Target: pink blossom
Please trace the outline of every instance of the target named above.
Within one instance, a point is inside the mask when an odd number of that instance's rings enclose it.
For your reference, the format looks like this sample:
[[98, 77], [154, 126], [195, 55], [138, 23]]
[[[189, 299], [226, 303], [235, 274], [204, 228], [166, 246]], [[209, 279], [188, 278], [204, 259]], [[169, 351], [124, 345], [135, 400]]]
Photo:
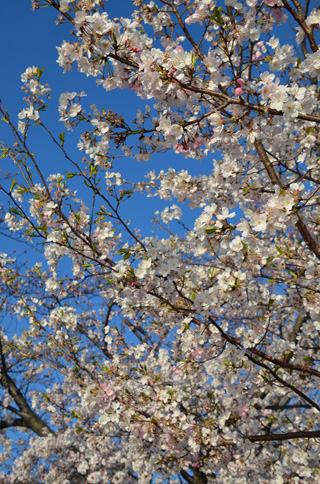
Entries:
[[[319, 139], [317, 91], [309, 76], [320, 78], [320, 49], [299, 62], [293, 42], [302, 43], [301, 25], [292, 17], [299, 38], [285, 45], [273, 19], [283, 22], [284, 0], [226, 0], [227, 9], [218, 7], [216, 0], [178, 0], [170, 10], [164, 1], [137, 2], [132, 18], [113, 18], [102, 7], [108, 0], [60, 0], [60, 10], [71, 13], [65, 17], [77, 37], [59, 48], [59, 63], [66, 71], [76, 62], [80, 71], [108, 90], [119, 88], [129, 92], [131, 106], [119, 106], [121, 114], [92, 105], [87, 115], [79, 102], [85, 93], [67, 92], [61, 95], [59, 113], [66, 126], [84, 125], [74, 162], [60, 155], [73, 172], [48, 174], [55, 167], [56, 152], [29, 162], [23, 140], [4, 152], [1, 201], [13, 205], [4, 218], [10, 230], [22, 236], [42, 238], [47, 269], [0, 253], [0, 276], [1, 316], [23, 322], [15, 337], [7, 325], [0, 328], [0, 338], [14, 385], [22, 389], [10, 393], [1, 380], [4, 453], [0, 459], [0, 481], [27, 482], [31, 468], [34, 482], [42, 482], [45, 468], [47, 482], [113, 482], [136, 482], [176, 481], [183, 468], [201, 476], [216, 476], [219, 483], [272, 482], [280, 484], [293, 478], [312, 484], [319, 480], [314, 462], [319, 449], [314, 437], [305, 446], [291, 434], [312, 431], [319, 399], [314, 390], [314, 378], [320, 367], [316, 352], [320, 326], [319, 257], [320, 207], [318, 203], [317, 172], [320, 164], [315, 150]], [[26, 107], [18, 115], [20, 132], [26, 139], [30, 125], [36, 130], [48, 88], [40, 83], [41, 71], [33, 66], [23, 74]], [[18, 422], [13, 408], [22, 404], [26, 410], [25, 430], [43, 434], [20, 443], [11, 437], [10, 426]], [[160, 34], [180, 24], [184, 33], [187, 14], [191, 33], [210, 44], [191, 45], [188, 38]], [[305, 21], [310, 30], [319, 23], [320, 14], [315, 9]], [[138, 171], [136, 161], [147, 161], [154, 154], [157, 158], [149, 164], [156, 169]], [[10, 441], [23, 446], [16, 457], [10, 457]], [[259, 68], [248, 66], [248, 54], [253, 46], [252, 59], [259, 62]], [[272, 443], [264, 433], [272, 415]], [[20, 362], [21, 378], [14, 379], [14, 361]], [[127, 193], [133, 199], [129, 213], [123, 202]], [[297, 399], [316, 405], [290, 405]], [[116, 2], [121, 14], [128, 0]], [[37, 429], [33, 428], [34, 413], [39, 414]], [[55, 144], [63, 149], [64, 133]], [[233, 25], [228, 38], [223, 25]], [[264, 452], [258, 452], [257, 442], [263, 442]], [[275, 381], [274, 364], [280, 377]], [[12, 184], [13, 170], [18, 181]]]
[[235, 94], [238, 96], [240, 96], [244, 94], [246, 92], [240, 87], [235, 89]]
[[242, 407], [240, 410], [240, 415], [244, 418], [246, 418], [248, 409], [247, 407]]
[[104, 396], [105, 400], [112, 401], [116, 398], [116, 393], [113, 388], [112, 388], [106, 384], [104, 384], [104, 383], [100, 385], [100, 387], [103, 391], [104, 389]]
[[275, 21], [279, 24], [283, 17], [283, 9], [281, 8], [274, 8], [271, 10], [271, 14]]
[[254, 61], [258, 60], [261, 56], [262, 55], [260, 51], [258, 51], [254, 53], [252, 57], [253, 62]]

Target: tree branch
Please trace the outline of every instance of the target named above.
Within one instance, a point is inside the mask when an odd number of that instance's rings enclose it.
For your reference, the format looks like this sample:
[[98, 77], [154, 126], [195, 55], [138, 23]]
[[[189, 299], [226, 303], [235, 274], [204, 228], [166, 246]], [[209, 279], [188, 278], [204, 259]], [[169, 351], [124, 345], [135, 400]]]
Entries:
[[181, 470], [180, 473], [182, 477], [186, 480], [188, 484], [207, 484], [208, 482], [208, 480], [205, 474], [197, 469], [193, 469], [193, 476], [190, 476], [185, 470]]
[[19, 409], [17, 413], [22, 419], [26, 427], [27, 427], [41, 437], [47, 435], [48, 433], [55, 434], [46, 423], [45, 424], [39, 416], [32, 410], [27, 401], [21, 392], [18, 388], [13, 379], [8, 375], [3, 351], [1, 337], [0, 339], [1, 364], [0, 371], [0, 383], [3, 387], [7, 389], [9, 393], [14, 400]]
[[21, 418], [11, 418], [9, 416], [7, 420], [0, 420], [0, 430], [1, 430], [12, 427], [27, 427], [23, 419]]
[[[267, 172], [272, 183], [278, 186], [282, 189], [285, 189], [276, 171], [271, 162], [265, 149], [260, 140], [256, 140], [254, 144], [259, 157]], [[316, 256], [320, 261], [320, 249], [318, 244], [309, 231], [307, 227], [302, 218], [301, 214], [297, 213], [296, 215], [298, 219], [296, 226], [304, 240], [310, 249]]]
[[252, 442], [256, 442], [277, 441], [281, 441], [297, 439], [308, 438], [308, 439], [313, 438], [320, 438], [320, 431], [299, 431], [295, 432], [290, 432], [282, 434], [275, 434], [273, 433], [264, 435], [248, 436], [248, 439]]

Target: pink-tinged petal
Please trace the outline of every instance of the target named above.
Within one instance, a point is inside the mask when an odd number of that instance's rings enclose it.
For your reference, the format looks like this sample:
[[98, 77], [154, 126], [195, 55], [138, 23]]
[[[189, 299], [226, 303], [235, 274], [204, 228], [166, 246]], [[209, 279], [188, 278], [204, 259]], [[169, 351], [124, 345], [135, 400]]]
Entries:
[[235, 89], [235, 94], [238, 96], [240, 96], [244, 94], [246, 92], [240, 87]]

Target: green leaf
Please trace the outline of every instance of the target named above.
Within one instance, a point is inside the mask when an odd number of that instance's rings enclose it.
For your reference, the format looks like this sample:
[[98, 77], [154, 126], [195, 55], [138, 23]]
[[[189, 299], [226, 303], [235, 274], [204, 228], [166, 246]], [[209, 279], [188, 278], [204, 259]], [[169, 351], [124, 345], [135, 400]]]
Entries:
[[11, 213], [21, 216], [21, 212], [17, 209], [13, 207], [11, 207], [10, 210]]
[[74, 411], [71, 412], [71, 417], [74, 418], [82, 420], [82, 419], [79, 413]]
[[221, 14], [222, 7], [215, 7], [213, 10], [212, 16], [211, 16], [213, 20], [221, 26], [223, 25], [223, 20]]
[[123, 255], [123, 260], [126, 260], [130, 258], [131, 254], [130, 250], [126, 248], [123, 248], [118, 250], [117, 255]]
[[299, 277], [296, 275], [298, 274], [295, 274], [292, 270], [288, 269], [287, 269], [290, 275], [291, 275], [295, 278]]
[[84, 263], [83, 266], [84, 269], [88, 269], [94, 267], [94, 264], [90, 263]]
[[133, 189], [129, 190], [122, 190], [120, 197], [121, 198], [122, 198], [126, 195], [132, 195], [133, 191]]
[[95, 165], [90, 164], [89, 168], [90, 172], [90, 177], [91, 177], [97, 173], [98, 173], [98, 167]]
[[15, 180], [13, 180], [10, 188], [10, 194], [14, 188], [17, 184]]
[[65, 140], [65, 132], [63, 132], [58, 135], [60, 136], [58, 136], [61, 143], [61, 147], [63, 147]]
[[[1, 159], [6, 158], [8, 155], [9, 149], [1, 149], [0, 151], [2, 152], [0, 158]], [[3, 120], [7, 122], [5, 119], [1, 119]]]
[[76, 176], [78, 176], [78, 174], [76, 173], [66, 172], [66, 179], [71, 179]]
[[44, 71], [44, 68], [40, 69], [41, 68], [37, 67], [37, 76], [38, 80], [40, 79]]

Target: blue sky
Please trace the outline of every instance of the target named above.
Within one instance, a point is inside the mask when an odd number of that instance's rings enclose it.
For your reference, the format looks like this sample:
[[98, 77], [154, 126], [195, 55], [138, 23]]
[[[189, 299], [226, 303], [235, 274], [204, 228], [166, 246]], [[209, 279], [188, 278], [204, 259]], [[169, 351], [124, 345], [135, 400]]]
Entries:
[[[76, 71], [64, 73], [56, 62], [57, 58], [57, 48], [63, 40], [68, 38], [70, 25], [58, 26], [54, 24], [58, 14], [51, 8], [43, 8], [33, 13], [30, 0], [1, 0], [0, 33], [0, 54], [2, 69], [0, 80], [0, 98], [11, 115], [13, 120], [17, 120], [18, 111], [25, 107], [22, 97], [20, 75], [29, 66], [35, 65], [45, 69], [42, 81], [48, 82], [52, 90], [52, 97], [48, 111], [44, 117], [49, 126], [56, 135], [64, 130], [63, 124], [58, 123], [59, 115], [57, 110], [60, 93], [64, 91], [85, 91], [88, 95], [88, 104], [94, 103], [100, 108], [112, 109], [123, 115], [134, 114], [141, 104], [134, 93], [118, 90], [107, 93], [101, 88], [96, 87], [95, 79], [86, 77]], [[155, 156], [149, 163], [138, 163], [133, 159], [121, 160], [119, 171], [123, 171], [135, 178], [153, 169], [157, 172], [171, 165], [178, 170], [184, 168], [191, 172], [201, 172], [208, 173], [212, 168], [212, 155], [201, 162], [175, 155], [171, 152]], [[149, 222], [154, 211], [162, 208], [171, 202], [159, 204], [159, 200], [138, 198], [127, 202], [124, 208], [127, 212], [125, 218], [132, 218], [132, 227], [138, 226], [146, 235], [154, 229]], [[40, 166], [48, 173], [71, 171], [65, 161], [44, 135], [32, 140], [33, 151], [38, 153]], [[130, 14], [131, 6], [130, 0], [108, 0], [111, 15], [125, 16]], [[0, 235], [0, 252], [9, 252], [15, 248], [21, 251], [21, 244], [13, 245], [11, 240]], [[75, 147], [77, 137], [71, 136], [73, 143], [68, 140], [70, 133], [66, 132], [66, 149], [73, 156], [81, 160], [81, 155]], [[9, 133], [5, 124], [0, 122], [0, 139], [6, 138]], [[28, 255], [34, 263], [39, 255]], [[1, 169], [5, 170], [5, 160], [1, 160]]]
[[[41, 82], [48, 82], [53, 91], [47, 112], [40, 116], [56, 136], [66, 129], [59, 121], [58, 102], [61, 92], [68, 91], [86, 92], [88, 97], [83, 99], [88, 108], [94, 102], [98, 108], [112, 109], [131, 121], [139, 107], [143, 109], [143, 102], [133, 92], [117, 90], [106, 92], [101, 86], [97, 87], [95, 79], [81, 74], [74, 70], [63, 75], [63, 70], [56, 62], [58, 57], [57, 46], [69, 38], [70, 24], [56, 25], [57, 13], [53, 8], [41, 8], [33, 13], [30, 0], [2, 0], [0, 23], [0, 46], [2, 73], [0, 80], [0, 97], [10, 114], [13, 120], [17, 121], [17, 113], [25, 107], [20, 79], [21, 74], [28, 67], [34, 65], [45, 68]], [[143, 179], [143, 175], [152, 170], [158, 172], [172, 167], [177, 170], [186, 169], [192, 174], [209, 173], [212, 169], [214, 155], [219, 158], [219, 153], [212, 154], [202, 161], [184, 158], [169, 151], [152, 157], [152, 161], [139, 163], [133, 158], [122, 159], [116, 162], [115, 169], [123, 174], [126, 179], [135, 181]], [[167, 202], [136, 195], [123, 205], [122, 218], [133, 220], [131, 227], [139, 227], [145, 235], [149, 235], [154, 229], [150, 222], [155, 211], [176, 202]], [[46, 136], [36, 128], [30, 143], [31, 150], [38, 155], [38, 161], [46, 175], [59, 172], [72, 171], [72, 169]], [[132, 0], [108, 0], [106, 4], [107, 10], [111, 17], [118, 16], [130, 16], [132, 9]], [[67, 130], [65, 147], [68, 153], [78, 161], [83, 157], [76, 147], [81, 130], [72, 133]], [[0, 251], [10, 252], [12, 242], [0, 237]], [[193, 221], [198, 211], [191, 213], [187, 211], [187, 216], [184, 220], [189, 227], [193, 227]], [[0, 139], [5, 139], [9, 133], [6, 123], [0, 123]], [[6, 160], [1, 160], [1, 169], [5, 171], [7, 164]], [[82, 184], [78, 193], [80, 198], [85, 197]], [[282, 25], [282, 37], [284, 40], [286, 32]]]
[[[59, 116], [57, 107], [60, 94], [65, 91], [85, 91], [88, 96], [85, 101], [89, 107], [94, 102], [100, 110], [103, 107], [116, 111], [131, 120], [139, 107], [144, 106], [133, 92], [116, 90], [108, 93], [101, 87], [97, 87], [95, 78], [88, 78], [74, 70], [65, 74], [56, 61], [58, 56], [57, 49], [61, 42], [68, 39], [70, 28], [68, 24], [56, 26], [57, 12], [52, 8], [42, 8], [33, 13], [30, 0], [2, 0], [2, 14], [0, 20], [0, 50], [3, 69], [0, 81], [0, 97], [11, 116], [12, 120], [17, 121], [17, 113], [25, 107], [20, 79], [21, 74], [28, 67], [34, 65], [45, 68], [41, 82], [48, 82], [53, 91], [48, 110], [42, 117], [55, 135], [65, 130], [63, 124], [58, 122]], [[201, 165], [195, 160], [189, 160], [169, 152], [155, 156], [149, 163], [139, 163], [130, 158], [121, 160], [116, 169], [122, 172], [127, 179], [143, 179], [143, 174], [153, 170], [157, 172], [172, 166], [179, 170], [184, 168], [192, 173], [212, 170], [212, 159], [203, 161]], [[32, 151], [38, 155], [38, 162], [47, 174], [72, 170], [50, 142], [48, 138], [35, 129], [35, 137], [31, 139]], [[123, 208], [123, 216], [132, 219], [132, 227], [138, 226], [144, 233], [149, 235], [153, 228], [149, 222], [155, 210], [161, 209], [168, 204], [149, 198], [147, 204], [144, 198], [138, 196], [126, 203]], [[129, 16], [132, 9], [131, 0], [108, 0], [106, 9], [111, 16]], [[82, 156], [75, 147], [80, 133], [66, 132], [66, 141], [65, 146], [69, 154], [79, 160]], [[0, 138], [5, 140], [8, 132], [5, 123], [0, 123]], [[6, 251], [7, 241], [1, 239], [1, 251]], [[7, 165], [3, 164], [2, 169]]]

